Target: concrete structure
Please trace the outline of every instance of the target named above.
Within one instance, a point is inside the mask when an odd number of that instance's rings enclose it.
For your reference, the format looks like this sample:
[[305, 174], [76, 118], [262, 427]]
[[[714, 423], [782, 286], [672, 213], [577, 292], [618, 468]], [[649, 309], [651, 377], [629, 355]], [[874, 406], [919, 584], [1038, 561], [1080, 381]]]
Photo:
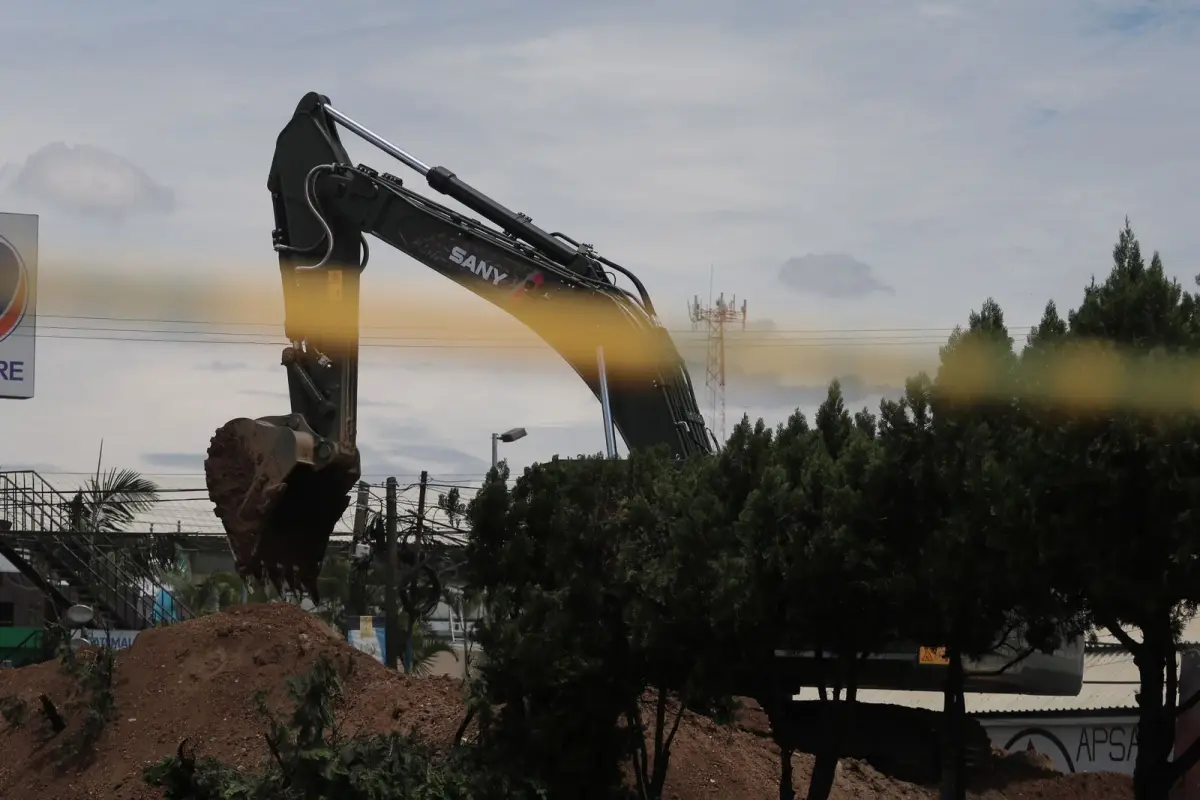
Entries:
[[0, 556], [0, 628], [35, 628], [43, 625], [46, 601], [40, 590], [20, 574], [16, 567]]

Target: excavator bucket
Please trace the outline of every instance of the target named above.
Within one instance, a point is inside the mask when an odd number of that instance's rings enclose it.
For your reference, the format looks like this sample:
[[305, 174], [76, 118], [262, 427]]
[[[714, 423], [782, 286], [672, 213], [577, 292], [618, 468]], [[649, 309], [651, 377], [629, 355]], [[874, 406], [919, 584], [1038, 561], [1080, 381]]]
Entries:
[[284, 587], [305, 593], [320, 603], [317, 581], [331, 533], [349, 504], [349, 492], [359, 477], [357, 460], [320, 459], [316, 451], [322, 446], [297, 416], [235, 419], [218, 428], [212, 438], [205, 463], [207, 491], [226, 532], [237, 572], [245, 580], [261, 586], [265, 578], [281, 593]]

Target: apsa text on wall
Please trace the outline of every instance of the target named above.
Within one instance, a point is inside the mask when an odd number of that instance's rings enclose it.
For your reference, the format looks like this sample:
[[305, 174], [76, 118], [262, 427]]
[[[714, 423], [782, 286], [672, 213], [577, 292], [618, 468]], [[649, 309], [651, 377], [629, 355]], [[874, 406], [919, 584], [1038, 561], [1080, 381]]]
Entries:
[[981, 720], [994, 746], [1012, 752], [1017, 750], [1049, 756], [1057, 770], [1065, 773], [1084, 772], [1112, 772], [1132, 774], [1138, 749], [1137, 717], [1133, 714], [1123, 716], [1105, 717], [1084, 716], [1068, 718], [985, 719]]

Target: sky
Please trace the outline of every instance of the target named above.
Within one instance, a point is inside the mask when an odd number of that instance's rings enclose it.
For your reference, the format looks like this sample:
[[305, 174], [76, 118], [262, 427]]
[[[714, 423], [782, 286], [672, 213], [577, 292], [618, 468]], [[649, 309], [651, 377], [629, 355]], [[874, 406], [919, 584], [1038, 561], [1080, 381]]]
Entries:
[[[0, 67], [6, 110], [0, 132], [0, 211], [40, 215], [40, 283], [121, 277], [123, 292], [136, 283], [277, 281], [266, 177], [276, 136], [305, 92], [319, 90], [344, 112], [428, 162], [439, 164], [547, 229], [565, 231], [638, 274], [689, 357], [702, 409], [706, 410], [703, 332], [692, 332], [686, 306], [720, 293], [746, 301], [750, 330], [783, 332], [783, 345], [731, 354], [726, 398], [729, 427], [744, 413], [778, 424], [797, 408], [812, 413], [831, 377], [843, 377], [851, 407], [874, 406], [899, 383], [894, 366], [936, 357], [936, 344], [991, 296], [1018, 337], [1037, 321], [1048, 299], [1073, 308], [1093, 274], [1103, 279], [1123, 218], [1187, 287], [1196, 271], [1200, 120], [1200, 3], [1120, 0], [888, 2], [510, 2], [409, 3], [224, 0], [187, 4], [126, 0], [9, 0]], [[170, 324], [171, 308], [143, 310], [140, 323], [100, 321], [47, 290], [39, 295], [35, 399], [5, 401], [0, 469], [36, 468], [53, 486], [71, 487], [102, 463], [142, 471], [166, 487], [201, 487], [203, 454], [213, 429], [230, 417], [285, 413], [285, 379], [267, 326], [252, 343], [187, 341], [129, 330], [197, 330]], [[512, 466], [604, 449], [599, 403], [554, 355], [522, 362], [453, 356], [425, 346], [410, 326], [401, 345], [363, 350], [359, 439], [369, 480], [411, 482], [422, 468], [444, 483], [477, 484], [490, 464], [490, 433], [523, 425], [530, 435], [501, 448]], [[375, 245], [365, 291], [427, 297], [493, 321], [502, 314], [406, 257]], [[351, 143], [351, 156], [382, 171], [403, 172], [382, 153]], [[104, 290], [84, 298], [106, 308]]]

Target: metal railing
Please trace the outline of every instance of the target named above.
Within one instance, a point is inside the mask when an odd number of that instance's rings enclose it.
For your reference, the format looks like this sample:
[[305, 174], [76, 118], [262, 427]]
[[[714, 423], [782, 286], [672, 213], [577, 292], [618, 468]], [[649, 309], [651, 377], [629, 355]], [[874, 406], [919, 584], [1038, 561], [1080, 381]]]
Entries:
[[[0, 667], [7, 666], [21, 666], [46, 660], [53, 655], [47, 646], [47, 631], [43, 629], [34, 629], [17, 644], [0, 650]], [[28, 656], [27, 658], [16, 658], [23, 655]]]
[[[0, 518], [9, 521], [12, 531], [29, 551], [42, 557], [76, 583], [76, 588], [90, 593], [99, 605], [124, 626], [135, 629], [148, 628], [160, 622], [174, 622], [190, 618], [192, 614], [149, 570], [122, 551], [107, 533], [101, 531], [81, 532], [72, 529], [78, 526], [72, 518], [70, 500], [33, 471], [0, 472]], [[161, 597], [168, 599], [169, 604], [162, 602]]]

